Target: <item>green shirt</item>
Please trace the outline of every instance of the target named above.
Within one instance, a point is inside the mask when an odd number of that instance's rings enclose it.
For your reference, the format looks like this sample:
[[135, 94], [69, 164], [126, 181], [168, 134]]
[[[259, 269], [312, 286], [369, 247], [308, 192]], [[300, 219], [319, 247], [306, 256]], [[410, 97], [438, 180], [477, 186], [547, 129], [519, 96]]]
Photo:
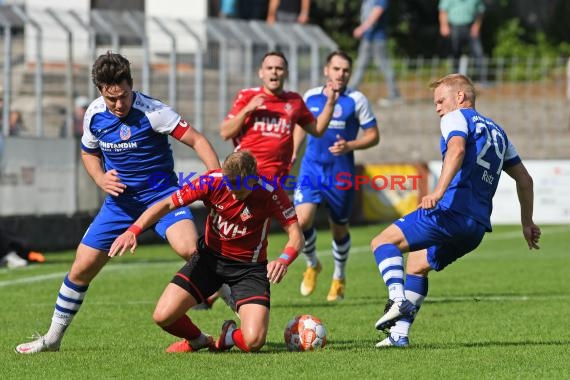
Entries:
[[467, 25], [473, 23], [477, 15], [481, 14], [486, 10], [482, 0], [439, 0], [439, 10], [447, 13], [449, 25]]

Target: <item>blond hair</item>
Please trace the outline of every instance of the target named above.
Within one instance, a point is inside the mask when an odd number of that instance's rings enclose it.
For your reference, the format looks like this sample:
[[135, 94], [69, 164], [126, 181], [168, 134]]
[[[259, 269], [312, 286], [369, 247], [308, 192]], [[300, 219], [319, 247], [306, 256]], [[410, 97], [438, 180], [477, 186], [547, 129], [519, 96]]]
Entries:
[[234, 178], [236, 177], [245, 178], [249, 176], [257, 176], [257, 164], [255, 159], [248, 150], [244, 150], [231, 153], [225, 160], [222, 166], [223, 175]]
[[471, 102], [474, 107], [476, 99], [476, 91], [473, 83], [470, 78], [462, 74], [450, 74], [430, 83], [429, 88], [433, 90], [443, 85], [455, 90], [464, 92], [467, 101]]

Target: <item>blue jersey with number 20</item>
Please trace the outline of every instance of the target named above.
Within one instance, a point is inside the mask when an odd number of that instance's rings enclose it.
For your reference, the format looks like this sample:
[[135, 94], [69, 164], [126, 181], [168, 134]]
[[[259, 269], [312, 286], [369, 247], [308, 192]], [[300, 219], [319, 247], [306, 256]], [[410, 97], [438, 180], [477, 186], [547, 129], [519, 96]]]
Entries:
[[471, 217], [486, 226], [487, 230], [491, 231], [490, 217], [492, 212], [492, 199], [497, 188], [501, 172], [505, 168], [515, 165], [521, 161], [514, 145], [510, 143], [504, 130], [490, 119], [481, 115], [474, 109], [469, 108], [452, 111], [441, 118], [441, 149], [442, 157], [445, 158], [448, 140], [455, 136], [463, 137], [466, 141], [465, 154], [461, 168], [452, 180], [442, 199], [437, 203], [441, 206]]

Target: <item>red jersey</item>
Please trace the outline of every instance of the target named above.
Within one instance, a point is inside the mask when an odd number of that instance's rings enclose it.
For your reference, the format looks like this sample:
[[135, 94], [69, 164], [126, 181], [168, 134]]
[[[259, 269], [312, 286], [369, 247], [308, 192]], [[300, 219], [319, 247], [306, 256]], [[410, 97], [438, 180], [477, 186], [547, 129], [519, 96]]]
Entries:
[[293, 129], [296, 125], [305, 126], [315, 121], [313, 114], [309, 111], [300, 95], [294, 92], [283, 92], [277, 96], [265, 93], [260, 87], [241, 90], [238, 94], [231, 110], [225, 120], [235, 117], [249, 102], [255, 95], [264, 94], [266, 98], [263, 104], [264, 108], [255, 110], [246, 118], [245, 123], [240, 133], [233, 139], [236, 151], [241, 150], [249, 150], [256, 159], [260, 175], [281, 177], [289, 173], [293, 151]]
[[297, 221], [295, 209], [284, 190], [280, 187], [274, 188], [269, 185], [256, 185], [245, 200], [236, 200], [227, 186], [229, 183], [223, 175], [220, 168], [209, 172], [172, 194], [171, 198], [174, 204], [179, 207], [201, 199], [210, 210], [206, 223], [205, 241], [208, 247], [226, 257], [243, 262], [265, 262], [267, 258], [267, 238], [272, 216], [284, 227]]

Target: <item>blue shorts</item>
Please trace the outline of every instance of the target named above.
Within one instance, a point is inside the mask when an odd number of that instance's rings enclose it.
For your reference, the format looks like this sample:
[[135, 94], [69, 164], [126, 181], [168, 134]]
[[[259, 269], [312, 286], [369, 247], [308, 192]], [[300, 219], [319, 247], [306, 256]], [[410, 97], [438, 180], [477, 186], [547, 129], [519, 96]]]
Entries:
[[453, 262], [476, 248], [480, 244], [487, 228], [482, 224], [467, 216], [445, 208], [437, 207], [431, 210], [418, 209], [394, 222], [402, 231], [409, 245], [411, 252], [427, 248], [427, 261], [435, 271], [440, 271]]
[[354, 200], [354, 187], [344, 190], [337, 187], [346, 187], [346, 182], [337, 182], [336, 177], [340, 172], [351, 173], [354, 177], [354, 170], [350, 169], [344, 170], [340, 169], [332, 164], [320, 164], [312, 162], [308, 164], [304, 161], [297, 179], [294, 196], [294, 205], [296, 206], [300, 204], [307, 203], [319, 204], [326, 200], [330, 218], [335, 224], [344, 225], [348, 223], [352, 211], [352, 207]]
[[[123, 233], [149, 206], [158, 201], [165, 198], [177, 190], [179, 187], [170, 187], [150, 199], [144, 201], [118, 202], [111, 196], [107, 197], [103, 205], [84, 235], [81, 242], [82, 243], [92, 248], [103, 251], [108, 251], [116, 237]], [[193, 218], [191, 211], [188, 207], [183, 207], [172, 211], [159, 220], [154, 227], [155, 232], [159, 234], [162, 238], [166, 240], [166, 230], [172, 225], [181, 220], [192, 220]]]

